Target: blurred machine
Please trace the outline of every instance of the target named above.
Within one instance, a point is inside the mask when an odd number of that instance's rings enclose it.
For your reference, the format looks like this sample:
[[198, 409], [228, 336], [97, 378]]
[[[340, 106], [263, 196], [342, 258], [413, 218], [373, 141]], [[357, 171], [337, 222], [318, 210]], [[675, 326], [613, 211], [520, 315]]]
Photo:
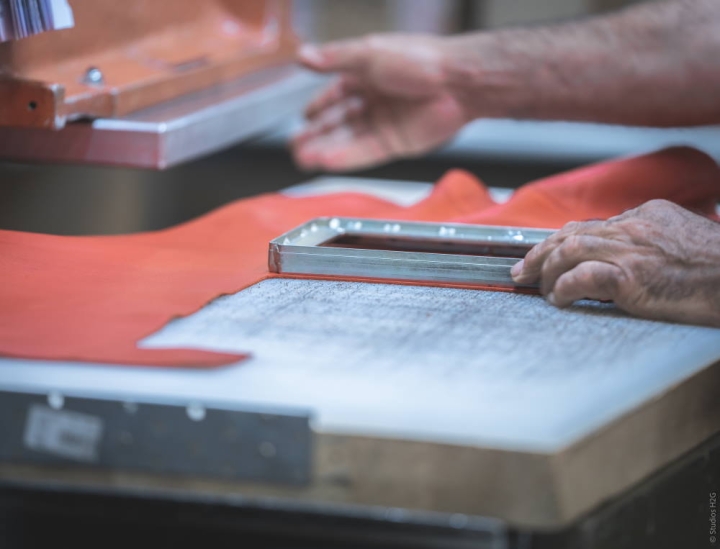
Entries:
[[302, 106], [316, 87], [318, 81], [292, 67], [297, 40], [292, 29], [292, 4], [285, 0], [242, 1], [238, 0], [130, 0], [126, 2], [99, 2], [95, 0], [73, 0], [72, 5], [75, 23], [73, 27], [0, 44], [0, 158], [18, 161], [97, 163], [161, 169], [221, 149], [272, 127]]

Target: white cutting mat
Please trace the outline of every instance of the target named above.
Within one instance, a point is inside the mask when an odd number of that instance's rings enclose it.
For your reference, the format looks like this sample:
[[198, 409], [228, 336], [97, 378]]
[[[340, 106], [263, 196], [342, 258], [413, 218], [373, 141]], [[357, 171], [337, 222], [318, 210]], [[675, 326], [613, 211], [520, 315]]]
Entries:
[[142, 344], [151, 347], [192, 347], [229, 352], [250, 351], [255, 357], [245, 365], [215, 374], [214, 397], [266, 404], [310, 407], [316, 412], [318, 429], [539, 451], [553, 450], [568, 444], [706, 366], [720, 360], [720, 330], [675, 325], [629, 318], [608, 305], [587, 302], [569, 311], [556, 310], [537, 297], [479, 291], [361, 283], [270, 279], [235, 295], [220, 298], [189, 318], [177, 320]]
[[361, 283], [275, 279], [264, 281], [240, 293], [218, 299], [191, 317], [176, 320], [141, 344], [150, 347], [192, 347], [215, 350], [252, 352], [253, 358], [237, 365], [213, 370], [179, 370], [0, 359], [0, 387], [4, 389], [138, 400], [311, 409], [316, 429], [329, 432], [363, 434], [532, 451], [554, 451], [577, 440], [720, 359], [720, 330], [630, 319], [606, 305], [587, 304], [568, 311], [556, 310], [537, 297], [479, 291]]

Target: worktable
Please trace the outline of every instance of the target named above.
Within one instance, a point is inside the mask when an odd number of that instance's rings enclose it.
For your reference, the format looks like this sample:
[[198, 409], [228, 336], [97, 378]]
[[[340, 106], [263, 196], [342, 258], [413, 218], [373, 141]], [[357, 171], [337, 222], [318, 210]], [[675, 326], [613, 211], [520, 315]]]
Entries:
[[[672, 541], [660, 519], [676, 508], [703, 505], [710, 491], [720, 489], [720, 330], [666, 324], [629, 318], [606, 304], [584, 302], [568, 311], [556, 311], [539, 297], [455, 289], [325, 281], [273, 279], [216, 300], [191, 317], [175, 320], [139, 344], [156, 348], [179, 346], [253, 354], [247, 362], [221, 369], [201, 371], [108, 366], [0, 359], [0, 436], [0, 483], [14, 499], [45, 492], [80, 497], [155, 502], [237, 509], [238, 514], [263, 512], [270, 529], [278, 532], [277, 516], [291, 537], [301, 530], [291, 517], [303, 516], [302, 524], [332, 520], [316, 530], [361, 543], [442, 546], [465, 545], [489, 549], [534, 548], [664, 547]], [[407, 206], [423, 198], [432, 187], [422, 183], [326, 178], [286, 190], [296, 196], [347, 190], [366, 192]], [[677, 481], [699, 488], [692, 501], [677, 502]], [[636, 502], [651, 495], [657, 506], [639, 511]], [[689, 534], [707, 544], [707, 533], [698, 529]], [[496, 200], [507, 199], [509, 191], [493, 190]], [[653, 532], [637, 529], [653, 522]]]

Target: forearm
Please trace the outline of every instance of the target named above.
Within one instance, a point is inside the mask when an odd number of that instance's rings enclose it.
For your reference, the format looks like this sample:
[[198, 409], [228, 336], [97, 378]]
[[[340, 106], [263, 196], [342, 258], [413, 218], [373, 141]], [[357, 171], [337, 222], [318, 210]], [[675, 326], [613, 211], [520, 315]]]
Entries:
[[678, 126], [720, 123], [720, 0], [679, 0], [670, 2], [646, 4], [602, 17], [547, 27], [503, 30], [448, 38], [445, 44], [445, 71], [448, 84], [464, 105], [469, 118], [488, 117], [576, 120], [655, 126]]

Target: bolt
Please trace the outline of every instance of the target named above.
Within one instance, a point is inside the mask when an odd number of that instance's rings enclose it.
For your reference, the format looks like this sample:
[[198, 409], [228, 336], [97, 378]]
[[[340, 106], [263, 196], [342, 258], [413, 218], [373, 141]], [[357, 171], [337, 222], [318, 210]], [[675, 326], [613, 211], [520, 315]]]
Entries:
[[62, 394], [55, 392], [48, 394], [48, 403], [50, 407], [56, 410], [62, 409], [64, 404], [64, 398]]
[[186, 412], [188, 416], [192, 421], [199, 422], [205, 419], [206, 413], [205, 408], [201, 405], [197, 403], [192, 403], [187, 407]]
[[82, 81], [87, 85], [100, 86], [104, 85], [104, 76], [102, 72], [96, 67], [91, 67], [87, 69]]
[[267, 459], [272, 458], [276, 456], [277, 452], [275, 445], [270, 442], [265, 441], [260, 444], [258, 449], [261, 456]]
[[123, 408], [125, 412], [131, 415], [137, 413], [139, 407], [136, 403], [129, 401], [123, 403]]

